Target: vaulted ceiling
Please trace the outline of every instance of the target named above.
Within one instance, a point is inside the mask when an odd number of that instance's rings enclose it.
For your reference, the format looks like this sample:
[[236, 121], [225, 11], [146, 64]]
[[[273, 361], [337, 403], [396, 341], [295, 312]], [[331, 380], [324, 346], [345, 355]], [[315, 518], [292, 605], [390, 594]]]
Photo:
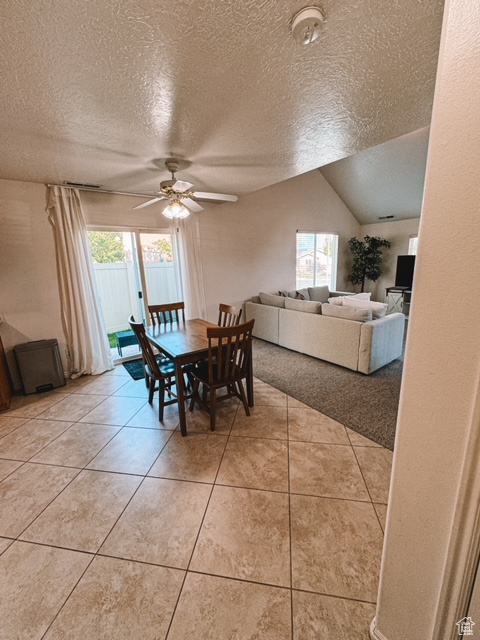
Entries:
[[[419, 140], [430, 123], [443, 8], [443, 0], [320, 0], [325, 19], [319, 40], [309, 45], [298, 44], [291, 35], [292, 16], [305, 5], [295, 0], [101, 0], [10, 0], [1, 7], [0, 178], [45, 183], [69, 181], [100, 184], [107, 189], [142, 192], [158, 189], [159, 181], [169, 177], [164, 166], [166, 158], [180, 158], [179, 178], [190, 181], [197, 189], [242, 195], [357, 154], [423, 129], [421, 133], [403, 138], [402, 163], [410, 154], [406, 145], [410, 140], [416, 150], [410, 155], [424, 164]], [[348, 183], [350, 175], [372, 177], [363, 164], [352, 159], [342, 167], [325, 168], [324, 176], [335, 186]], [[386, 165], [366, 155], [366, 163], [380, 171]], [[371, 206], [364, 198], [358, 210], [364, 217]], [[352, 186], [341, 195], [347, 203], [352, 196]], [[393, 146], [387, 154], [395, 158]]]

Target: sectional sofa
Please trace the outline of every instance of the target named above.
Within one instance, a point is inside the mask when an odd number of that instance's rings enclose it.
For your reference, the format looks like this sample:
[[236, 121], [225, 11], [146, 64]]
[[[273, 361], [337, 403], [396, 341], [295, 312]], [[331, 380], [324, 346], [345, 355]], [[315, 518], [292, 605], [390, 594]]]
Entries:
[[244, 303], [246, 321], [255, 318], [254, 337], [366, 374], [370, 374], [401, 356], [402, 352], [406, 317], [401, 313], [385, 315], [386, 305], [353, 299], [352, 293], [330, 292], [327, 287], [320, 287], [315, 291], [278, 292], [280, 295], [261, 293]]

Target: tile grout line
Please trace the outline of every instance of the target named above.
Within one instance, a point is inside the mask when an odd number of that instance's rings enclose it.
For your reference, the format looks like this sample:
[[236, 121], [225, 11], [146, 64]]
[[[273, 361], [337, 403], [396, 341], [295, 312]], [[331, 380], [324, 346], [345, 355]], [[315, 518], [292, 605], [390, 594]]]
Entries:
[[[290, 588], [291, 638], [293, 638], [294, 621], [293, 614], [293, 597], [295, 591], [316, 594], [339, 599], [374, 604], [369, 601], [327, 593], [322, 593], [305, 589], [293, 589], [293, 555], [292, 550], [293, 546], [292, 531], [293, 525], [291, 504], [293, 495], [307, 495], [305, 494], [294, 494], [291, 490], [290, 465], [290, 442], [289, 407], [287, 398], [287, 463], [288, 487], [287, 492], [264, 489], [257, 489], [253, 487], [238, 487], [234, 485], [225, 485], [218, 483], [218, 479], [221, 467], [224, 461], [229, 443], [239, 437], [234, 432], [234, 426], [239, 410], [240, 404], [236, 409], [235, 414], [231, 421], [230, 428], [226, 435], [224, 448], [214, 477], [213, 482], [203, 482], [196, 480], [186, 480], [171, 478], [164, 478], [168, 480], [176, 480], [182, 482], [192, 482], [196, 484], [211, 484], [211, 489], [198, 530], [197, 534], [188, 563], [187, 568], [169, 567], [178, 571], [184, 571], [184, 577], [178, 593], [177, 601], [172, 612], [165, 638], [169, 636], [173, 622], [184, 588], [188, 573], [210, 576], [245, 583], [258, 584], [281, 589], [289, 588], [284, 586], [250, 580], [189, 569], [191, 564], [200, 535], [213, 494], [215, 487], [220, 486], [260, 491], [267, 491], [271, 493], [288, 493], [289, 525], [290, 538], [289, 542], [290, 566]], [[48, 544], [31, 541], [25, 541], [14, 538], [11, 543], [16, 541], [26, 544], [38, 545], [92, 555], [92, 559], [82, 573], [58, 610], [42, 636], [44, 638], [58, 617], [80, 582], [96, 557], [107, 557], [116, 558], [125, 562], [141, 563], [156, 566], [166, 566], [152, 562], [148, 562], [121, 557], [102, 554], [100, 550], [137, 493], [147, 477], [155, 478], [163, 476], [149, 476], [149, 474], [177, 430], [161, 430], [171, 432], [156, 457], [146, 472], [142, 474], [125, 473], [120, 471], [114, 471], [98, 469], [88, 469], [87, 467], [92, 461], [127, 425], [120, 425], [118, 430], [84, 467], [69, 467], [65, 465], [51, 465], [47, 462], [31, 462], [31, 458], [27, 461], [17, 461], [23, 463], [11, 473], [6, 478], [26, 464], [42, 464], [80, 470], [74, 477], [42, 511], [42, 513], [56, 500], [81, 472], [86, 471], [113, 473], [122, 475], [141, 476], [141, 479], [137, 487], [117, 518], [95, 553]], [[356, 461], [361, 473], [372, 505], [378, 518], [370, 491], [367, 484], [353, 444], [348, 436]], [[33, 457], [37, 455], [44, 449], [70, 430], [75, 424], [82, 424], [79, 419], [36, 453]], [[353, 501], [348, 498], [331, 498], [327, 496], [311, 496], [321, 498]], [[258, 438], [270, 441], [285, 441], [284, 439], [270, 438]], [[42, 514], [38, 514], [34, 520], [27, 527], [27, 528]], [[369, 502], [360, 500], [352, 500], [356, 502]], [[112, 392], [109, 397], [117, 397]], [[255, 436], [245, 436], [255, 438]], [[24, 534], [24, 530], [19, 535]], [[135, 415], [141, 410], [140, 408]]]
[[[384, 530], [379, 517], [377, 511], [374, 506], [374, 502], [364, 474], [356, 452], [355, 447], [351, 444], [355, 458], [366, 487], [368, 494], [370, 498], [370, 502], [383, 535], [384, 535]], [[383, 543], [382, 546], [383, 548]]]
[[[84, 576], [87, 571], [94, 561], [96, 557], [101, 557], [100, 550], [112, 532], [121, 517], [137, 493], [144, 482], [147, 475], [145, 474], [135, 490], [119, 514], [109, 531], [105, 536], [94, 554], [92, 554], [92, 558], [68, 595], [64, 602], [55, 615], [42, 638], [44, 638], [66, 604], [74, 591]], [[83, 471], [90, 470], [85, 467], [74, 477], [76, 478]], [[159, 454], [161, 453], [172, 435], [170, 435]], [[123, 427], [111, 438], [113, 439], [123, 428]], [[125, 557], [120, 559], [128, 561]], [[98, 455], [98, 451], [92, 460]], [[123, 475], [131, 475], [129, 474], [120, 474]], [[147, 472], [151, 469], [151, 465]], [[52, 547], [52, 545], [44, 545], [48, 546]]]
[[239, 405], [237, 405], [237, 409], [232, 419], [229, 432], [226, 440], [224, 449], [214, 478], [212, 483], [210, 492], [200, 524], [197, 533], [187, 565], [184, 576], [170, 620], [164, 640], [168, 640], [168, 638], [184, 588], [185, 583], [190, 570], [190, 567], [205, 519], [216, 482], [225, 454], [237, 414]]
[[288, 399], [288, 395], [286, 399], [287, 405], [287, 468], [288, 490], [288, 502], [289, 524], [289, 543], [290, 565], [290, 615], [291, 619], [290, 632], [292, 640], [294, 636], [294, 605], [293, 600], [294, 596], [293, 583], [293, 527], [292, 516], [291, 493], [290, 462], [290, 422], [289, 417], [290, 409]]

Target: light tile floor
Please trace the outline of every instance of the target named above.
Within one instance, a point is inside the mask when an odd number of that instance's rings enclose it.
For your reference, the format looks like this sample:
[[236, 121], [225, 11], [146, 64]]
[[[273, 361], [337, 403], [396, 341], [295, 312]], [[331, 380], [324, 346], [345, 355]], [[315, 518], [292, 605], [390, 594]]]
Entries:
[[197, 409], [188, 416], [188, 437], [179, 434], [176, 406], [167, 407], [164, 423], [158, 423], [157, 405], [149, 406], [144, 381], [134, 382], [121, 365], [101, 376], [82, 378], [47, 394], [15, 397], [10, 411], [0, 414], [0, 639], [154, 640], [367, 640], [369, 624], [374, 616], [392, 453], [266, 384], [255, 379], [255, 406], [249, 418], [235, 401], [221, 406], [216, 433], [208, 431], [208, 417]]

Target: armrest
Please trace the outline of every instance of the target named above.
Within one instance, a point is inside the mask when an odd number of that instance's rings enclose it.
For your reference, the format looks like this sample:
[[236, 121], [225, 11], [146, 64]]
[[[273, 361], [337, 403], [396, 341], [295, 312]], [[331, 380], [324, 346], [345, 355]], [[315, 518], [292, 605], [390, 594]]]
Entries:
[[369, 374], [387, 364], [398, 358], [402, 355], [405, 324], [405, 315], [401, 313], [394, 313], [382, 318], [363, 323], [361, 330], [360, 337], [358, 369], [361, 373]]
[[245, 304], [245, 316], [246, 322], [255, 318], [255, 325], [253, 331], [253, 336], [273, 343], [278, 344], [279, 326], [279, 316], [280, 308], [278, 307], [246, 301]]

